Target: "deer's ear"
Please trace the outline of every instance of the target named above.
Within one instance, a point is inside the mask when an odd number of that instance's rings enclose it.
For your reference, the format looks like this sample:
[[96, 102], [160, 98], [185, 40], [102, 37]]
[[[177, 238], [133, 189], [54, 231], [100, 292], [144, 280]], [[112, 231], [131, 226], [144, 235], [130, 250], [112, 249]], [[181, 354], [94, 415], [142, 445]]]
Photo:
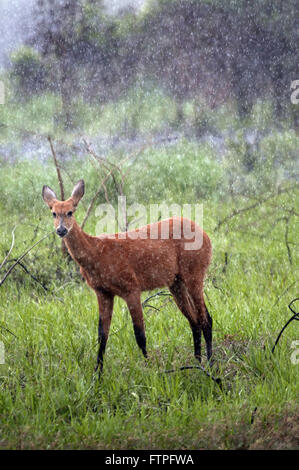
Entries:
[[42, 196], [44, 201], [49, 207], [51, 209], [53, 205], [54, 201], [58, 200], [57, 199], [57, 197], [55, 193], [52, 189], [47, 186], [43, 186], [42, 192]]
[[76, 184], [72, 192], [71, 197], [75, 206], [77, 206], [79, 202], [83, 196], [85, 191], [85, 187], [84, 180], [79, 180]]

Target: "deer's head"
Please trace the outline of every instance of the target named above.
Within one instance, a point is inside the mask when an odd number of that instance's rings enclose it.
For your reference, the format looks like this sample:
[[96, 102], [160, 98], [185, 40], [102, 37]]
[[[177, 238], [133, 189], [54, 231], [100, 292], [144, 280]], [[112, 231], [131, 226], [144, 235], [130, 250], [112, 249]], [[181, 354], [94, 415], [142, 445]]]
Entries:
[[74, 219], [73, 215], [76, 209], [79, 202], [84, 194], [84, 180], [79, 180], [75, 186], [73, 190], [70, 198], [65, 201], [59, 201], [55, 193], [52, 189], [47, 186], [43, 186], [42, 195], [45, 202], [49, 207], [51, 211], [53, 216], [55, 229], [57, 234], [62, 238], [68, 235], [72, 228], [74, 223]]

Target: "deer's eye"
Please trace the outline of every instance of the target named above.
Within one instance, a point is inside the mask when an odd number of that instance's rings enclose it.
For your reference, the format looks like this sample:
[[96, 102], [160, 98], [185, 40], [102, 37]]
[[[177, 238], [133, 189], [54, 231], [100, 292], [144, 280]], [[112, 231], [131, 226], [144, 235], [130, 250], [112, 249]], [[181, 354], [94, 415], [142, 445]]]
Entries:
[[54, 211], [52, 214], [55, 219], [56, 217], [56, 213]]
[[67, 217], [71, 217], [73, 213], [74, 212], [70, 211], [67, 213]]

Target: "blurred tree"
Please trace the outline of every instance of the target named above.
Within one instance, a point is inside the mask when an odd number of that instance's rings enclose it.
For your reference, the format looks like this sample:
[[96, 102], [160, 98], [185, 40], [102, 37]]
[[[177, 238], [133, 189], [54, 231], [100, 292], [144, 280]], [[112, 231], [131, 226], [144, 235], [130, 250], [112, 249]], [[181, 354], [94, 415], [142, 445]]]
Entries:
[[[37, 0], [35, 9], [36, 21], [29, 43], [36, 48], [43, 58], [43, 63], [50, 71], [49, 88], [59, 90], [63, 106], [63, 117], [66, 127], [72, 126], [72, 97], [82, 94], [85, 100], [94, 100], [101, 102], [117, 98], [131, 87], [137, 79], [141, 82], [153, 81], [177, 99], [177, 123], [183, 120], [183, 104], [186, 99], [197, 100], [200, 113], [200, 105], [204, 100], [212, 109], [228, 101], [235, 101], [241, 119], [246, 119], [258, 98], [273, 100], [277, 120], [285, 118], [291, 107], [290, 98], [290, 82], [298, 78], [298, 31], [296, 17], [298, 0], [225, 0], [151, 0], [139, 14], [131, 9], [122, 9], [116, 17], [107, 15], [102, 0]], [[43, 70], [36, 65], [35, 71], [27, 70], [32, 82], [36, 82], [38, 90], [41, 83]], [[296, 122], [296, 112], [292, 111]]]
[[73, 127], [72, 108], [73, 98], [81, 93], [85, 99], [90, 100], [104, 101], [120, 93], [123, 89], [127, 87], [131, 77], [134, 76], [134, 57], [130, 34], [126, 25], [135, 16], [131, 10], [122, 10], [117, 18], [106, 15], [102, 0], [37, 0], [35, 11], [36, 19], [35, 27], [30, 39], [30, 44], [38, 48], [44, 59], [45, 63], [51, 64], [52, 74], [52, 82], [60, 93], [62, 101], [64, 123], [66, 127]]
[[257, 98], [270, 96], [274, 100], [277, 118], [282, 118], [289, 105], [289, 88], [291, 78], [298, 73], [298, 29], [296, 23], [296, 10], [297, 0], [258, 0], [254, 2], [250, 0], [229, 0], [225, 2], [218, 0], [153, 0], [149, 3], [147, 13], [143, 18], [142, 30], [144, 47], [143, 60], [148, 73], [157, 79], [169, 91], [175, 96], [179, 103], [184, 99], [203, 94], [212, 107], [230, 98], [235, 98], [240, 118], [245, 118], [251, 111], [253, 105]]
[[53, 78], [56, 83], [61, 96], [63, 111], [63, 119], [66, 127], [72, 127], [72, 115], [71, 110], [72, 96], [77, 93], [76, 68], [76, 57], [78, 54], [78, 43], [79, 39], [78, 34], [78, 25], [82, 16], [82, 6], [80, 0], [37, 0], [35, 10], [36, 20], [35, 27], [30, 39], [31, 44], [37, 47], [47, 63], [54, 67], [54, 71]]
[[298, 60], [299, 56], [297, 50], [298, 38], [298, 28], [296, 22], [296, 9], [298, 5], [297, 0], [259, 0], [255, 2], [247, 0], [240, 0], [237, 4], [232, 1], [228, 2], [230, 38], [228, 46], [232, 75], [233, 92], [237, 100], [241, 118], [247, 115], [257, 97], [270, 97], [272, 98], [277, 119], [284, 118], [290, 103], [289, 94], [290, 81], [298, 71]]
[[25, 99], [37, 93], [45, 91], [49, 84], [48, 80], [49, 78], [49, 71], [45, 64], [43, 63], [39, 54], [33, 49], [24, 45], [16, 52], [11, 55], [11, 62], [12, 66], [10, 75], [15, 83], [17, 91], [19, 94], [19, 98]]
[[102, 6], [101, 2], [85, 2], [82, 21], [80, 28], [80, 39], [83, 45], [88, 45], [85, 49], [84, 62], [88, 75], [88, 81], [85, 82], [84, 95], [86, 99], [104, 102], [110, 99], [117, 98], [123, 92], [127, 90], [129, 86], [133, 84], [136, 73], [136, 62], [137, 64], [136, 52], [138, 49], [138, 35], [135, 34], [134, 25], [136, 21], [135, 11], [129, 8], [123, 9], [119, 12], [117, 17], [113, 17], [106, 14]]

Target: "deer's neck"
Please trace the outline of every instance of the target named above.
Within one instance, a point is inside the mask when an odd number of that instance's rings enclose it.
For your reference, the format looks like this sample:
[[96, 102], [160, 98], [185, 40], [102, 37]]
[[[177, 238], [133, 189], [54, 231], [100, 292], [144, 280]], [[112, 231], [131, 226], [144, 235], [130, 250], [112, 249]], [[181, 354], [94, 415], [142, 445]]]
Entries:
[[94, 261], [95, 257], [95, 245], [91, 242], [93, 237], [85, 233], [77, 223], [76, 221], [75, 221], [71, 230], [68, 235], [64, 240], [68, 250], [73, 259], [81, 266], [86, 269], [92, 265]]

